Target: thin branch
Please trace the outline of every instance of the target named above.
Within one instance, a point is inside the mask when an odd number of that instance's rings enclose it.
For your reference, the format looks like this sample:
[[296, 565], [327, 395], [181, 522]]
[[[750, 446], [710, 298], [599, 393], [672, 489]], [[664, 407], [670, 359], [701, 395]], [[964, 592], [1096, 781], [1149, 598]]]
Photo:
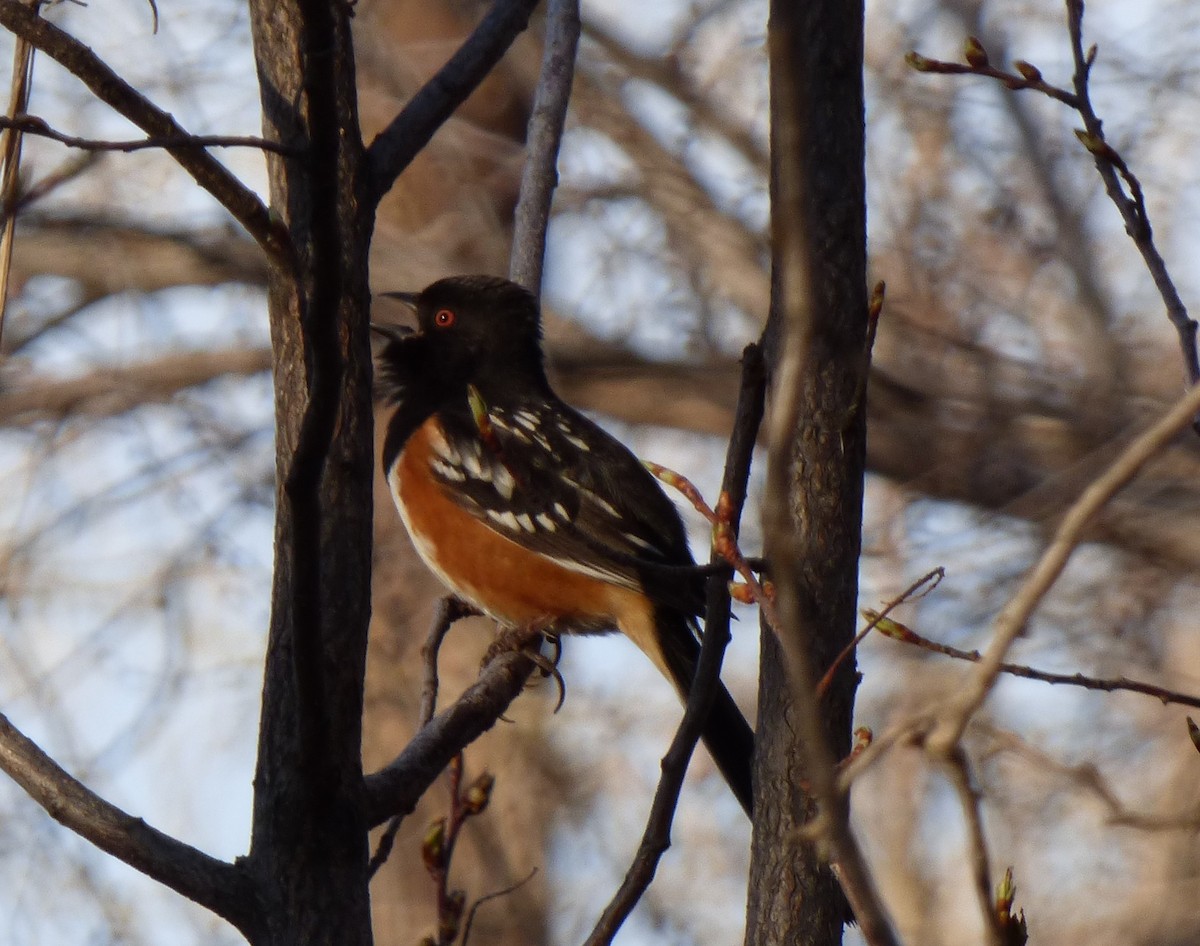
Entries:
[[945, 567], [938, 566], [915, 581], [897, 596], [885, 604], [883, 612], [863, 611], [868, 623], [836, 657], [817, 684], [816, 691], [819, 697], [824, 697], [831, 686], [838, 668], [856, 649], [869, 633], [883, 622], [896, 607], [915, 597], [923, 597], [933, 591], [945, 577]]
[[[1150, 696], [1165, 704], [1175, 704], [1200, 708], [1200, 698], [1155, 685], [1129, 679], [1123, 676], [1116, 678], [1094, 678], [1081, 673], [1065, 674], [1043, 671], [1024, 665], [1002, 662], [999, 670], [1005, 674], [1052, 684], [1076, 686], [1087, 689], [1106, 692], [1131, 692]], [[960, 660], [978, 663], [984, 659], [978, 650], [967, 651], [923, 637], [908, 626], [870, 610], [864, 610], [863, 615], [886, 637]]]
[[993, 626], [994, 638], [975, 673], [967, 680], [960, 694], [940, 719], [929, 736], [927, 747], [936, 754], [948, 753], [959, 740], [969, 720], [983, 703], [1001, 671], [1005, 655], [1017, 637], [1023, 633], [1029, 619], [1061, 573], [1075, 548], [1082, 541], [1084, 529], [1107, 502], [1136, 476], [1143, 466], [1190, 424], [1200, 409], [1200, 388], [1199, 384], [1190, 389], [1165, 415], [1131, 443], [1103, 474], [1090, 485], [1068, 511], [1049, 546], [1018, 592], [998, 616]]
[[[1074, 93], [1047, 83], [1035, 65], [1019, 60], [1013, 63], [1019, 75], [992, 67], [981, 43], [973, 37], [967, 38], [965, 64], [944, 62], [911, 52], [905, 57], [908, 64], [919, 72], [975, 75], [996, 79], [1012, 90], [1034, 90], [1062, 102], [1079, 114], [1085, 126], [1075, 134], [1092, 156], [1108, 197], [1121, 215], [1127, 233], [1136, 246], [1165, 306], [1166, 313], [1177, 333], [1185, 370], [1185, 385], [1189, 387], [1200, 381], [1200, 351], [1197, 346], [1199, 325], [1189, 315], [1155, 242], [1141, 184], [1126, 162], [1105, 138], [1102, 121], [1096, 113], [1090, 99], [1090, 75], [1097, 53], [1095, 45], [1085, 51], [1082, 35], [1084, 0], [1066, 0], [1068, 30], [1074, 65], [1072, 81]], [[1195, 418], [1193, 428], [1200, 433], [1200, 418]]]
[[[598, 920], [584, 946], [608, 946], [653, 879], [660, 859], [670, 845], [670, 831], [687, 767], [712, 708], [724, 652], [730, 638], [731, 605], [725, 572], [708, 579], [705, 628], [697, 669], [682, 719], [662, 764], [662, 773], [640, 846], [622, 884]], [[730, 496], [729, 521], [736, 528], [744, 503], [753, 451], [762, 418], [765, 393], [765, 376], [760, 345], [748, 345], [743, 354], [743, 372], [735, 423], [728, 448], [721, 494]], [[711, 563], [724, 563], [724, 557], [714, 550]]]
[[[3, 140], [3, 170], [0, 182], [0, 204], [3, 210], [3, 232], [0, 236], [0, 343], [2, 341], [8, 306], [9, 287], [11, 275], [16, 215], [18, 207], [20, 180], [19, 174], [23, 135], [19, 129], [10, 128]], [[14, 48], [12, 81], [8, 114], [13, 115], [24, 111], [27, 106], [32, 78], [34, 57], [33, 48], [24, 38], [18, 38]], [[36, 17], [41, 7], [40, 0], [33, 0], [30, 8]]]
[[[1095, 57], [1095, 46], [1085, 53], [1082, 38], [1083, 0], [1066, 0], [1069, 32], [1075, 68], [1073, 80], [1078, 100], [1077, 109], [1084, 122], [1085, 132], [1078, 137], [1092, 155], [1109, 197], [1121, 215], [1128, 234], [1139, 251], [1164, 303], [1167, 315], [1177, 332], [1185, 365], [1185, 380], [1188, 387], [1200, 381], [1200, 355], [1197, 351], [1197, 322], [1190, 317], [1155, 243], [1140, 183], [1117, 152], [1105, 141], [1102, 124], [1091, 103], [1089, 87], [1090, 70]], [[1127, 195], [1122, 187], [1122, 178], [1130, 191]], [[1193, 424], [1200, 432], [1200, 421]]]
[[78, 137], [55, 130], [43, 118], [22, 112], [8, 117], [0, 117], [0, 129], [12, 129], [21, 133], [50, 139], [71, 147], [99, 152], [111, 151], [128, 152], [150, 149], [168, 149], [178, 147], [248, 147], [287, 156], [297, 156], [297, 150], [276, 142], [253, 136], [187, 135], [164, 136], [124, 141], [91, 139]]
[[579, 0], [548, 0], [543, 59], [526, 136], [527, 155], [515, 214], [509, 277], [536, 293], [540, 293], [548, 224], [554, 191], [558, 182], [557, 163], [570, 95], [580, 32]]
[[[17, 0], [0, 0], [0, 24], [48, 55], [83, 82], [99, 98], [152, 137], [186, 139], [191, 137], [169, 114], [156, 106], [119, 76], [89, 48], [65, 32], [41, 18]], [[267, 209], [258, 196], [202, 148], [192, 145], [177, 145], [165, 149], [194, 179], [232, 214], [276, 263], [286, 263], [291, 257], [290, 244], [282, 225], [273, 223]]]
[[[435, 713], [439, 686], [438, 657], [441, 645], [453, 624], [460, 619], [478, 612], [456, 597], [447, 595], [439, 600], [427, 638], [421, 652], [424, 664], [424, 671], [417, 727], [418, 731], [428, 725]], [[390, 856], [396, 835], [404, 819], [404, 814], [397, 814], [392, 817], [377, 844], [376, 849], [368, 865], [368, 876], [373, 877]]]
[[263, 917], [250, 877], [237, 867], [219, 860], [153, 828], [101, 798], [71, 776], [0, 714], [0, 768], [56, 820], [100, 849], [186, 897], [222, 916], [253, 941]]
[[478, 681], [465, 691], [457, 701], [422, 728], [394, 761], [381, 770], [366, 777], [364, 799], [368, 826], [378, 825], [393, 815], [411, 813], [422, 795], [460, 750], [493, 726], [521, 691], [536, 665], [532, 656], [526, 652], [506, 651], [497, 655], [483, 670]]
[[979, 64], [949, 62], [928, 58], [916, 52], [909, 52], [905, 57], [906, 63], [916, 71], [933, 74], [972, 75], [995, 79], [1012, 91], [1034, 90], [1078, 110], [1079, 103], [1076, 95], [1069, 91], [1045, 82], [1040, 73], [1031, 68], [1024, 74], [1017, 74], [991, 66], [985, 59]]
[[982, 914], [986, 946], [1001, 946], [1002, 942], [992, 899], [992, 887], [987, 842], [983, 827], [980, 794], [974, 786], [968, 759], [961, 746], [957, 746], [952, 754], [942, 762], [959, 800], [968, 829], [967, 833], [973, 884]]
[[366, 154], [369, 179], [366, 199], [377, 203], [442, 125], [493, 69], [517, 37], [527, 26], [538, 0], [496, 0], [472, 34], [447, 62], [416, 94], [393, 120], [371, 143]]
[[512, 894], [531, 881], [539, 871], [535, 866], [524, 878], [505, 887], [480, 897], [473, 903], [467, 914], [463, 930], [460, 946], [468, 946], [470, 936], [475, 916], [479, 908], [486, 903]]

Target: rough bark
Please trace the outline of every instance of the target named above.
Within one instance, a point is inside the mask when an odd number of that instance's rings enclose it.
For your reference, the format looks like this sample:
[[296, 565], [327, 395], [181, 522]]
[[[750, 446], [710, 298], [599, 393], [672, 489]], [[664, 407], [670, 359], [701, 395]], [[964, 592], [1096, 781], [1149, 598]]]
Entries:
[[[865, 366], [866, 291], [861, 6], [825, 0], [799, 7], [780, 1], [772, 3], [769, 36], [772, 78], [773, 311], [767, 334], [773, 408], [770, 481], [783, 485], [775, 504], [768, 494], [765, 531], [787, 636], [807, 651], [808, 663], [819, 674], [850, 639], [854, 630], [865, 448], [865, 425], [860, 382]], [[817, 747], [804, 744], [795, 684], [779, 638], [769, 631], [763, 634], [755, 802], [747, 944], [830, 944], [840, 942], [845, 905], [834, 877], [815, 848], [800, 841], [799, 830], [815, 814], [808, 788]], [[843, 666], [821, 706], [827, 750], [839, 758], [847, 753], [856, 680], [852, 661]], [[797, 393], [795, 415], [783, 418], [777, 412]]]
[[267, 137], [297, 149], [297, 157], [269, 157], [271, 201], [292, 241], [290, 267], [279, 265], [270, 273], [269, 290], [277, 423], [277, 510], [275, 575], [256, 778], [250, 868], [260, 884], [265, 927], [256, 944], [369, 944], [371, 940], [361, 754], [361, 722], [370, 584], [372, 435], [366, 265], [372, 205], [363, 199], [363, 152], [358, 123], [348, 4], [269, 1], [250, 4]]

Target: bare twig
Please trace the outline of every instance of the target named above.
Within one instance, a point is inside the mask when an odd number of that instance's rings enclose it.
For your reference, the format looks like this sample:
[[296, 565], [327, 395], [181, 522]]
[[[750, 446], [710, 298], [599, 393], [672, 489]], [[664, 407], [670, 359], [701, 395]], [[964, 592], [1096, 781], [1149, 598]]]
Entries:
[[495, 66], [516, 38], [527, 26], [538, 0], [496, 0], [472, 34], [450, 59], [416, 94], [384, 130], [376, 137], [367, 150], [369, 175], [368, 198], [377, 203], [441, 126]]
[[476, 913], [480, 906], [493, 900], [507, 896], [515, 892], [532, 880], [538, 872], [538, 868], [534, 867], [524, 878], [503, 888], [482, 896], [475, 901], [468, 911], [463, 929], [460, 946], [468, 946], [471, 931]]
[[935, 74], [973, 75], [995, 79], [1011, 90], [1035, 90], [1078, 110], [1079, 104], [1076, 95], [1069, 91], [1045, 82], [1039, 72], [1030, 68], [1027, 74], [1015, 74], [992, 66], [986, 63], [978, 65], [948, 62], [929, 58], [915, 52], [909, 52], [905, 58], [910, 67], [920, 72]]
[[[639, 849], [621, 885], [585, 942], [585, 946], [608, 946], [653, 879], [660, 858], [670, 845], [670, 830], [687, 766], [711, 709], [729, 633], [731, 610], [725, 572], [708, 579], [705, 629], [697, 669], [683, 717], [662, 764], [662, 773]], [[721, 494], [729, 496], [729, 521], [735, 532], [744, 503], [753, 450], [762, 418], [765, 390], [765, 378], [760, 345], [750, 345], [743, 352], [743, 374], [735, 423], [727, 454]], [[712, 563], [723, 562], [723, 556], [714, 550]]]
[[0, 118], [0, 129], [10, 129], [18, 133], [34, 135], [56, 141], [70, 147], [99, 152], [111, 151], [120, 152], [131, 152], [149, 149], [167, 149], [177, 147], [248, 147], [283, 155], [297, 155], [296, 149], [255, 136], [187, 135], [163, 136], [123, 141], [81, 138], [53, 129], [43, 118], [22, 112]]
[[[454, 596], [445, 596], [438, 601], [428, 636], [422, 648], [424, 671], [417, 727], [418, 731], [426, 726], [432, 719], [435, 713], [439, 686], [438, 657], [441, 645], [453, 624], [462, 618], [478, 612]], [[387, 860], [393, 848], [396, 835], [405, 817], [403, 813], [392, 817], [380, 838], [368, 866], [368, 876], [373, 876]]]
[[[1095, 46], [1085, 53], [1082, 38], [1083, 0], [1066, 0], [1069, 31], [1075, 68], [1073, 80], [1078, 100], [1077, 109], [1084, 122], [1084, 133], [1078, 137], [1092, 155], [1109, 197], [1121, 215], [1127, 232], [1140, 253], [1165, 305], [1167, 315], [1177, 331], [1186, 370], [1185, 377], [1188, 387], [1200, 381], [1200, 356], [1197, 351], [1197, 322], [1190, 317], [1155, 243], [1140, 183], [1117, 152], [1109, 145], [1104, 136], [1102, 123], [1091, 104], [1089, 88], [1090, 70], [1095, 58]], [[1122, 187], [1122, 178], [1129, 190], [1128, 195]], [[1200, 423], [1193, 424], [1200, 432]]]
[[[17, 0], [0, 0], [0, 24], [52, 58], [86, 84], [96, 96], [153, 137], [187, 140], [191, 138], [171, 115], [156, 106], [119, 76], [89, 48], [37, 15]], [[258, 196], [202, 148], [194, 145], [176, 145], [166, 149], [183, 168], [233, 215], [276, 263], [286, 263], [291, 255], [288, 239], [282, 226], [272, 222], [267, 209]]]
[[510, 277], [535, 293], [540, 293], [547, 230], [553, 196], [558, 180], [557, 163], [572, 83], [580, 30], [579, 0], [549, 0], [546, 15], [546, 31], [541, 73], [535, 93], [526, 139], [527, 154], [515, 216], [509, 272]]
[[[0, 343], [3, 338], [3, 331], [7, 312], [8, 290], [10, 278], [19, 186], [19, 177], [22, 137], [20, 129], [10, 127], [4, 137], [2, 148], [3, 160], [3, 174], [0, 180], [0, 205], [3, 209], [3, 232], [0, 236]], [[14, 50], [13, 73], [11, 83], [11, 94], [8, 112], [10, 116], [23, 112], [27, 106], [33, 70], [33, 47], [22, 37], [18, 37]], [[34, 0], [30, 8], [36, 17], [42, 0]]]
[[960, 738], [968, 722], [981, 705], [995, 682], [1009, 647], [1024, 630], [1029, 618], [1058, 578], [1092, 518], [1116, 493], [1133, 479], [1144, 465], [1188, 425], [1200, 409], [1200, 387], [1198, 383], [1168, 412], [1129, 445], [1105, 472], [1090, 485], [1068, 511], [1050, 544], [1015, 596], [1001, 612], [993, 626], [994, 639], [981, 661], [977, 672], [971, 676], [929, 736], [929, 748], [936, 754], [947, 753]]
[[[891, 601], [887, 602], [882, 612], [863, 612], [869, 622], [841, 652], [826, 671], [817, 686], [818, 696], [822, 696], [828, 691], [838, 667], [857, 647], [868, 634], [885, 619], [892, 610], [920, 593], [920, 598], [931, 592], [945, 578], [945, 568], [939, 566], [918, 579]], [[922, 587], [928, 584], [928, 588]]]
[[967, 826], [968, 850], [975, 890], [983, 917], [985, 941], [989, 946], [1001, 946], [1002, 942], [993, 907], [991, 878], [987, 843], [983, 827], [980, 794], [974, 785], [968, 759], [961, 746], [956, 746], [952, 754], [943, 761], [944, 767], [959, 799]]
[[[1024, 665], [1001, 662], [1000, 673], [1052, 684], [1068, 685], [1105, 692], [1126, 691], [1150, 696], [1165, 704], [1176, 704], [1200, 708], [1200, 698], [1155, 685], [1129, 679], [1123, 676], [1116, 678], [1094, 678], [1081, 673], [1065, 674], [1043, 671]], [[967, 651], [929, 639], [917, 633], [908, 626], [887, 618], [884, 614], [865, 609], [864, 614], [883, 636], [953, 658], [977, 663], [984, 659], [978, 650]]]
[[[1177, 333], [1185, 369], [1185, 384], [1190, 387], [1200, 381], [1200, 351], [1197, 346], [1199, 325], [1190, 316], [1155, 242], [1141, 184], [1122, 157], [1105, 138], [1102, 122], [1095, 111], [1090, 98], [1090, 73], [1096, 57], [1096, 46], [1084, 49], [1082, 33], [1084, 0], [1066, 0], [1068, 31], [1074, 65], [1072, 92], [1047, 83], [1038, 69], [1030, 63], [1018, 60], [1013, 64], [1019, 75], [992, 67], [980, 42], [973, 37], [967, 39], [966, 64], [943, 62], [912, 52], [905, 57], [910, 66], [921, 72], [976, 75], [996, 79], [1012, 90], [1034, 90], [1064, 103], [1080, 115], [1085, 126], [1075, 134], [1092, 156], [1108, 196], [1121, 215], [1127, 233], [1135, 245], [1163, 301], [1167, 315]], [[1192, 426], [1200, 433], [1200, 418], [1196, 418]]]
[[153, 828], [101, 798], [71, 776], [0, 714], [0, 768], [60, 823], [100, 849], [228, 920], [253, 942], [263, 916], [250, 877], [235, 866], [219, 860]]

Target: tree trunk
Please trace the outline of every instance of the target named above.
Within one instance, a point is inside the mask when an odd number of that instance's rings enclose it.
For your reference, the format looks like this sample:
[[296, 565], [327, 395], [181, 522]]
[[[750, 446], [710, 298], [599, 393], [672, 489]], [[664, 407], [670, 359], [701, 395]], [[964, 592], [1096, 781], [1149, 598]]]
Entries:
[[293, 156], [268, 156], [272, 207], [291, 242], [291, 260], [273, 267], [269, 283], [277, 426], [276, 557], [249, 865], [260, 884], [264, 921], [255, 944], [367, 944], [371, 942], [367, 873], [367, 833], [362, 801], [361, 726], [366, 638], [370, 607], [372, 428], [367, 266], [372, 204], [362, 198], [363, 160], [349, 22], [350, 5], [322, 0], [253, 0], [251, 14], [267, 136], [295, 150]]
[[[862, 10], [859, 4], [828, 0], [802, 4], [773, 0], [770, 15], [773, 287], [771, 317], [766, 336], [773, 408], [789, 394], [780, 385], [798, 385], [799, 403], [782, 433], [778, 415], [772, 426], [772, 475], [785, 485], [776, 507], [766, 506], [767, 549], [784, 614], [796, 617], [784, 629], [806, 649], [813, 673], [821, 675], [854, 634], [865, 454], [864, 388], [866, 316], [864, 129], [862, 74]], [[840, 943], [846, 906], [835, 879], [813, 846], [799, 840], [799, 830], [815, 813], [808, 789], [807, 748], [779, 639], [768, 630], [763, 633], [757, 744], [755, 812], [746, 943], [819, 946]], [[852, 659], [842, 666], [820, 708], [829, 753], [839, 759], [848, 753], [856, 676]]]

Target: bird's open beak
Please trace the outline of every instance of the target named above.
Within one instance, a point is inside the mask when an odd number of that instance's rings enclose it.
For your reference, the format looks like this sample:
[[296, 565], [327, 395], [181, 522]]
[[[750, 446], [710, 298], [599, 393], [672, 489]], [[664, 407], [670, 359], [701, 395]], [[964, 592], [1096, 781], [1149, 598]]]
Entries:
[[385, 292], [380, 294], [385, 297], [399, 300], [411, 308], [415, 309], [418, 303], [419, 293], [396, 291]]
[[400, 340], [410, 337], [415, 334], [415, 329], [407, 325], [391, 323], [370, 322], [370, 328], [382, 337], [389, 340]]
[[[417, 331], [413, 326], [403, 324], [372, 322], [370, 328], [381, 336], [390, 340], [398, 340], [412, 336]], [[416, 309], [418, 293], [394, 291], [377, 294], [384, 297], [398, 300], [414, 310]]]

